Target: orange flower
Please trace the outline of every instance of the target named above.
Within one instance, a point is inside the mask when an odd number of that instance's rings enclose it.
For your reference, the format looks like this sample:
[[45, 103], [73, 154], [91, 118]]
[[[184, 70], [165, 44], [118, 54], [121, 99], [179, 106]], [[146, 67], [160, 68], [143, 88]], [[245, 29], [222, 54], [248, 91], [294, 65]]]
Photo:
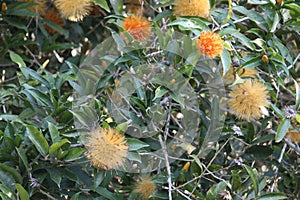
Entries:
[[200, 53], [201, 54], [210, 58], [214, 58], [222, 53], [223, 49], [223, 42], [221, 38], [218, 34], [211, 31], [202, 31], [199, 38], [197, 40], [196, 38], [197, 47]]
[[98, 128], [90, 133], [88, 139], [85, 144], [86, 150], [86, 154], [89, 159], [91, 163], [94, 167], [101, 168], [107, 170], [116, 169], [123, 166], [128, 153], [128, 147], [125, 138], [126, 137], [114, 129], [110, 128]]
[[27, 3], [32, 2], [37, 3], [37, 5], [32, 6], [28, 7], [28, 9], [34, 12], [36, 12], [36, 11], [40, 14], [44, 14], [45, 11], [47, 6], [47, 0], [20, 0], [18, 1], [25, 2], [29, 2]]
[[[64, 24], [62, 19], [60, 15], [57, 13], [56, 9], [52, 8], [51, 8], [47, 10], [45, 16], [44, 14], [44, 18], [52, 22], [61, 27], [63, 27]], [[47, 31], [53, 34], [57, 31], [55, 30], [46, 24], [45, 27]]]
[[228, 104], [229, 108], [238, 118], [247, 120], [248, 121], [252, 118], [258, 118], [262, 116], [265, 109], [265, 107], [269, 105], [268, 96], [266, 89], [266, 88], [262, 83], [255, 80], [249, 79], [247, 79], [244, 83], [236, 84], [238, 85], [234, 86], [229, 94], [231, 98], [228, 100]]
[[147, 199], [149, 198], [151, 194], [153, 194], [156, 189], [156, 184], [151, 181], [151, 177], [147, 177], [149, 178], [144, 178], [138, 183], [136, 187], [135, 192], [139, 193], [141, 195], [142, 199]]
[[132, 16], [127, 16], [122, 25], [123, 28], [136, 40], [140, 42], [143, 42], [150, 36], [151, 32], [151, 23], [144, 18], [140, 17]]
[[92, 8], [92, 1], [90, 0], [55, 0], [55, 5], [60, 11], [62, 15], [66, 18], [71, 21], [76, 21], [74, 22], [80, 21], [91, 12]]
[[209, 16], [210, 5], [209, 0], [175, 0], [175, 6], [174, 13], [175, 15], [184, 16], [196, 16], [206, 18]]

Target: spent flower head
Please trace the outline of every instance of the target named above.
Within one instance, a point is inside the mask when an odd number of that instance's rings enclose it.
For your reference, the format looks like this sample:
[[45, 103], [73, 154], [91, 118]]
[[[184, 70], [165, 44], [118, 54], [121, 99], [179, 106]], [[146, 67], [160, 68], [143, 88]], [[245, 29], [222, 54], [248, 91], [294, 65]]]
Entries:
[[151, 177], [146, 177], [148, 178], [142, 178], [142, 180], [137, 183], [135, 190], [136, 193], [139, 193], [142, 199], [148, 199], [150, 196], [151, 195], [155, 192], [156, 188], [156, 185], [153, 181], [152, 183]]
[[174, 13], [175, 15], [184, 16], [196, 16], [206, 18], [209, 16], [210, 6], [209, 0], [175, 0], [175, 6]]
[[264, 85], [264, 84], [256, 80], [248, 79], [243, 83], [241, 83], [234, 86], [229, 94], [230, 98], [228, 101], [228, 104], [229, 108], [238, 118], [247, 120], [248, 121], [252, 118], [256, 119], [262, 116], [263, 114], [263, 109], [269, 105], [267, 89]]
[[90, 0], [56, 0], [54, 1], [55, 5], [64, 17], [71, 21], [76, 21], [74, 22], [80, 21], [91, 12], [92, 8], [92, 1]]
[[89, 134], [88, 138], [85, 144], [86, 150], [86, 155], [90, 161], [93, 166], [97, 168], [101, 168], [106, 170], [117, 169], [123, 165], [128, 154], [128, 146], [126, 142], [125, 136], [120, 133], [112, 128], [97, 128]]

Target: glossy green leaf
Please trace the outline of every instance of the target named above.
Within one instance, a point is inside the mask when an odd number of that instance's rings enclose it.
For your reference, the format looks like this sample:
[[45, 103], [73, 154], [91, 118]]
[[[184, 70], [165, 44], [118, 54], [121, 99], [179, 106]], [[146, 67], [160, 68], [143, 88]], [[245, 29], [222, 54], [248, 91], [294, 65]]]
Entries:
[[145, 147], [148, 147], [149, 145], [137, 139], [132, 138], [128, 138], [127, 141], [128, 146], [129, 144], [129, 151], [135, 151], [141, 149]]
[[256, 199], [258, 200], [277, 200], [288, 199], [288, 198], [285, 194], [279, 193], [270, 193], [262, 195], [261, 196]]
[[53, 143], [58, 142], [60, 140], [59, 133], [57, 129], [57, 125], [56, 127], [53, 123], [49, 122], [48, 123], [48, 127], [51, 139]]
[[65, 144], [67, 143], [71, 143], [70, 142], [69, 140], [65, 138], [66, 139], [62, 139], [62, 140], [55, 143], [50, 146], [49, 151], [49, 155], [51, 156], [60, 148]]
[[106, 1], [107, 0], [94, 0], [95, 5], [98, 5], [104, 9], [108, 12], [110, 12], [110, 9]]
[[227, 50], [223, 50], [223, 51], [221, 55], [221, 60], [223, 68], [223, 76], [225, 76], [225, 75], [228, 71], [231, 65], [231, 58], [229, 52]]
[[18, 196], [19, 195], [21, 200], [30, 200], [30, 198], [28, 192], [24, 189], [22, 185], [18, 184], [15, 184], [15, 186], [18, 192]]
[[206, 199], [209, 200], [214, 200], [219, 199], [220, 193], [221, 192], [225, 190], [227, 185], [226, 184], [225, 182], [221, 182], [217, 184], [216, 184], [209, 189], [207, 193]]
[[23, 148], [19, 147], [20, 148], [16, 148], [17, 152], [25, 167], [27, 171], [29, 170], [29, 166], [28, 161], [25, 150]]
[[260, 65], [261, 65], [261, 58], [262, 57], [259, 56], [255, 57], [249, 60], [242, 65], [242, 68], [254, 68]]
[[275, 32], [276, 29], [280, 21], [280, 18], [278, 13], [276, 12], [274, 17], [273, 24], [270, 31], [271, 33]]
[[290, 119], [283, 119], [283, 120], [279, 125], [276, 132], [275, 140], [276, 142], [280, 142], [284, 137], [286, 134], [288, 130], [291, 125]]
[[85, 149], [83, 148], [76, 148], [69, 150], [69, 152], [68, 153], [64, 159], [66, 162], [70, 162], [78, 159], [82, 157], [80, 156], [84, 153]]
[[22, 177], [17, 170], [8, 166], [4, 164], [0, 163], [0, 171], [2, 171], [9, 174], [14, 178], [16, 182], [21, 183], [22, 183], [23, 178]]
[[[15, 189], [14, 188], [12, 189], [2, 184], [0, 184], [0, 191], [1, 191], [5, 194], [6, 194], [8, 198], [6, 199], [11, 200], [16, 200], [16, 194], [14, 192]], [[6, 197], [5, 198], [2, 197], [4, 200]]]
[[29, 137], [29, 138], [35, 146], [40, 153], [44, 156], [46, 156], [48, 152], [49, 146], [47, 141], [43, 135], [35, 126], [31, 125], [28, 125], [26, 126]]
[[255, 193], [255, 196], [257, 196], [259, 191], [258, 192], [259, 187], [259, 183], [257, 175], [252, 168], [246, 165], [244, 165], [245, 168], [251, 179]]
[[19, 67], [26, 67], [26, 65], [21, 56], [20, 56], [12, 51], [9, 51], [10, 58], [14, 63], [18, 64]]

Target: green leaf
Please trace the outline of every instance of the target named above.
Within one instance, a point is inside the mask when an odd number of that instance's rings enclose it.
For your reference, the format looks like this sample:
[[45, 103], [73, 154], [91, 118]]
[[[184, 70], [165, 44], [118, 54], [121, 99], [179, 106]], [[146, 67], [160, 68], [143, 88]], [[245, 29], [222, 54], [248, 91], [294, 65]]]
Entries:
[[17, 190], [21, 200], [30, 200], [30, 198], [28, 192], [24, 189], [22, 185], [16, 183], [15, 186]]
[[220, 192], [225, 190], [227, 185], [226, 184], [225, 182], [218, 182], [220, 183], [216, 184], [210, 188], [208, 192], [207, 193], [206, 199], [209, 200], [214, 200], [219, 199], [220, 193]]
[[45, 18], [43, 20], [45, 24], [51, 28], [52, 29], [58, 32], [59, 34], [64, 35], [67, 37], [68, 37], [68, 32], [60, 26], [53, 22]]
[[116, 200], [118, 199], [114, 197], [113, 193], [108, 190], [107, 189], [102, 187], [98, 187], [95, 191], [96, 192], [102, 196], [108, 199], [112, 200]]
[[279, 125], [277, 129], [276, 135], [275, 136], [275, 140], [276, 142], [280, 142], [283, 139], [287, 132], [291, 124], [290, 120], [285, 118]]
[[110, 3], [113, 8], [114, 12], [117, 14], [122, 14], [123, 6], [123, 0], [110, 0]]
[[255, 48], [254, 44], [252, 43], [250, 39], [249, 39], [244, 35], [240, 33], [237, 33], [233, 34], [233, 37], [238, 38], [236, 39], [240, 40], [240, 42], [251, 50], [254, 50]]
[[[7, 196], [8, 198], [6, 199], [10, 200], [16, 200], [16, 194], [14, 192], [15, 189], [13, 187], [12, 189], [3, 184], [0, 184], [0, 191], [4, 192], [2, 193], [9, 195]], [[5, 198], [2, 197], [3, 199], [4, 200]]]
[[95, 5], [98, 5], [104, 9], [108, 12], [110, 12], [110, 9], [106, 1], [107, 0], [94, 0]]
[[129, 158], [127, 159], [131, 161], [135, 161], [141, 163], [142, 163], [140, 154], [135, 152], [129, 152], [127, 158]]
[[245, 7], [241, 6], [234, 6], [233, 9], [235, 11], [237, 11], [247, 16], [248, 17], [250, 18], [248, 19], [254, 22], [261, 28], [266, 31], [268, 31], [268, 23], [267, 25], [266, 21], [261, 14], [253, 10], [247, 10]]
[[239, 190], [237, 189], [240, 188], [242, 184], [241, 176], [239, 174], [236, 170], [231, 170], [232, 178], [231, 182], [232, 188], [233, 191]]
[[149, 145], [137, 139], [132, 138], [128, 138], [127, 141], [128, 146], [129, 144], [129, 151], [135, 151], [145, 147], [148, 147]]
[[267, 146], [259, 145], [255, 145], [253, 146], [252, 146], [246, 149], [245, 153], [247, 154], [251, 154], [255, 159], [255, 160], [259, 160], [260, 158], [260, 160], [265, 159], [269, 156], [273, 154], [273, 149]]
[[271, 30], [270, 31], [271, 33], [275, 32], [276, 29], [279, 22], [280, 22], [280, 18], [277, 12], [276, 11], [274, 18]]
[[59, 188], [60, 188], [60, 184], [62, 179], [62, 174], [58, 169], [52, 168], [51, 169], [47, 169], [48, 172], [51, 178], [51, 180], [52, 180], [56, 183]]
[[0, 114], [0, 120], [10, 121], [21, 122], [22, 124], [22, 121], [19, 117], [18, 115], [6, 114]]
[[67, 162], [70, 162], [78, 159], [80, 158], [82, 157], [80, 157], [85, 150], [84, 148], [73, 148], [75, 149], [71, 149], [68, 153], [64, 160]]
[[155, 91], [155, 97], [153, 99], [154, 102], [155, 100], [160, 98], [165, 95], [168, 91], [168, 90], [163, 87], [159, 86]]
[[15, 53], [11, 51], [9, 51], [10, 58], [14, 63], [19, 64], [17, 65], [21, 68], [22, 67], [26, 67], [26, 65], [22, 58], [22, 57]]
[[29, 167], [28, 160], [26, 156], [25, 150], [20, 147], [15, 149], [17, 150], [17, 152], [25, 167], [28, 172]]
[[15, 180], [16, 181], [19, 183], [22, 183], [22, 178], [18, 171], [13, 168], [10, 167], [4, 164], [0, 163], [0, 171], [2, 171], [11, 175], [12, 175], [12, 176]]
[[56, 126], [52, 123], [50, 122], [48, 122], [48, 127], [51, 139], [53, 143], [58, 142], [60, 140], [59, 133]]
[[285, 195], [281, 193], [268, 193], [270, 194], [265, 194], [260, 196], [260, 197], [257, 198], [257, 200], [278, 200], [287, 199], [289, 198]]
[[50, 88], [50, 86], [49, 82], [34, 70], [30, 69], [31, 68], [24, 67], [23, 69], [22, 67], [22, 72], [24, 75], [27, 74], [33, 78], [37, 80], [48, 88]]
[[259, 183], [257, 175], [252, 168], [246, 165], [244, 165], [244, 166], [252, 181], [254, 190], [255, 192], [255, 196], [257, 196], [258, 195]]
[[117, 131], [121, 133], [125, 133], [127, 131], [128, 127], [128, 123], [126, 122], [119, 124], [116, 128]]
[[65, 144], [68, 143], [72, 143], [67, 139], [66, 138], [62, 140], [51, 145], [49, 149], [49, 155], [51, 156], [60, 148]]
[[40, 153], [44, 156], [46, 156], [48, 152], [49, 146], [47, 141], [40, 131], [34, 126], [32, 125], [28, 125], [26, 126], [27, 130], [28, 134], [29, 134], [29, 138], [35, 146]]
[[20, 20], [19, 20], [16, 18], [4, 16], [3, 20], [4, 18], [4, 22], [5, 21], [9, 24], [20, 29], [22, 29], [27, 32], [28, 32], [28, 29], [26, 25]]
[[279, 118], [283, 120], [285, 118], [281, 110], [275, 105], [271, 103], [270, 104], [270, 108], [276, 113]]
[[225, 75], [228, 71], [230, 67], [231, 63], [231, 58], [229, 52], [227, 50], [223, 50], [223, 51], [221, 55], [221, 59], [223, 68], [223, 76], [225, 76]]
[[262, 57], [259, 56], [255, 57], [249, 60], [243, 64], [241, 68], [254, 68], [260, 65], [261, 63], [261, 58]]

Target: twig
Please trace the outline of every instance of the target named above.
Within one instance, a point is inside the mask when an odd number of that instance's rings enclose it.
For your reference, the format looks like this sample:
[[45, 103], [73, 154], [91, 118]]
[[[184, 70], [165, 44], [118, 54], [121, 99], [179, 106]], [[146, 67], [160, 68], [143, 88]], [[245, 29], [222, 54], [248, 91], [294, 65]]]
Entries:
[[188, 197], [190, 196], [185, 195], [184, 192], [183, 192], [179, 189], [173, 186], [172, 185], [173, 190], [175, 190], [182, 196], [189, 200], [193, 200], [190, 198]]
[[[277, 181], [276, 181], [278, 178], [278, 172], [279, 168], [277, 166], [274, 175], [275, 173], [274, 182], [272, 185], [271, 190], [272, 193], [274, 190], [274, 188]], [[283, 158], [283, 156], [285, 152], [287, 146], [286, 142], [283, 147], [280, 155], [278, 159], [278, 163], [281, 163]]]
[[172, 200], [172, 187], [171, 172], [170, 166], [168, 158], [168, 154], [166, 148], [166, 144], [163, 142], [162, 137], [163, 136], [159, 135], [159, 141], [162, 148], [163, 153], [165, 157], [165, 162], [167, 170], [168, 178], [168, 188], [169, 200]]
[[209, 166], [212, 164], [217, 157], [218, 155], [223, 149], [227, 144], [228, 143], [230, 139], [228, 139], [215, 154], [214, 156], [208, 164], [207, 166], [204, 166], [205, 168], [202, 173], [198, 176], [187, 182], [177, 187], [177, 188], [181, 188], [189, 184], [190, 183], [195, 181], [201, 178], [202, 178], [206, 171], [208, 171]]
[[[296, 153], [300, 155], [300, 147], [296, 144], [293, 143], [286, 138], [285, 137], [284, 141], [289, 147], [293, 148], [296, 152]], [[277, 132], [272, 129], [267, 129], [266, 131], [272, 134], [277, 134], [275, 133]], [[261, 126], [261, 123], [255, 120], [251, 120], [251, 122], [252, 122], [256, 125]]]
[[[295, 65], [300, 58], [300, 53], [299, 53], [291, 65], [290, 65], [286, 68], [290, 69]], [[284, 71], [282, 70], [278, 73], [279, 77]]]
[[56, 198], [46, 192], [41, 189], [38, 191], [48, 197], [48, 199], [55, 200], [56, 200]]

